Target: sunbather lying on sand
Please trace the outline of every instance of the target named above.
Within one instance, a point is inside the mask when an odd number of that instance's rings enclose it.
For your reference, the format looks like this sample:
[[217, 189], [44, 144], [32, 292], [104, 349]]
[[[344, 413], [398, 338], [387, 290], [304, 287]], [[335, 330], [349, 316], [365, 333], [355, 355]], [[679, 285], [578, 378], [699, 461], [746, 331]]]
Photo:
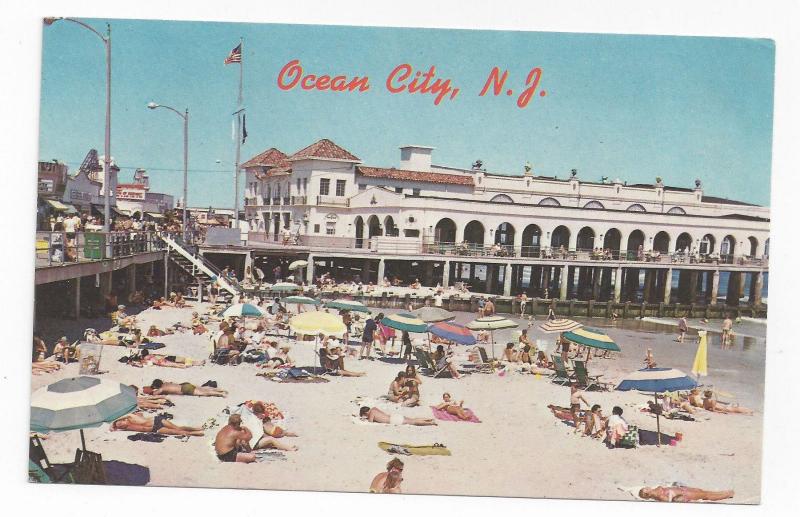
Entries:
[[393, 458], [387, 465], [386, 472], [380, 473], [374, 477], [370, 487], [370, 493], [392, 493], [396, 494], [401, 493], [402, 473], [404, 466], [403, 462], [398, 458]]
[[154, 396], [149, 396], [145, 395], [143, 396], [137, 396], [137, 405], [138, 409], [143, 410], [158, 410], [163, 409], [167, 406], [174, 406], [168, 399], [164, 397]]
[[720, 402], [713, 399], [713, 391], [704, 391], [703, 408], [709, 411], [728, 414], [738, 414], [753, 415], [754, 410], [742, 406], [724, 405]]
[[163, 330], [159, 329], [156, 325], [151, 325], [148, 330], [147, 335], [149, 337], [161, 337], [167, 335], [174, 334], [174, 331], [171, 329]]
[[223, 397], [227, 396], [227, 391], [222, 389], [207, 387], [198, 387], [193, 384], [187, 382], [181, 383], [166, 382], [159, 379], [155, 379], [150, 386], [153, 395], [175, 395], [198, 396], [212, 396]]
[[43, 373], [47, 373], [55, 371], [61, 369], [61, 364], [57, 362], [53, 361], [48, 361], [45, 360], [41, 361], [34, 361], [32, 364], [32, 373], [35, 375], [39, 375]]
[[157, 415], [151, 418], [143, 416], [141, 413], [133, 413], [112, 422], [111, 431], [152, 432], [160, 434], [179, 436], [204, 436], [202, 428], [186, 426], [177, 426], [163, 415]]
[[252, 433], [246, 426], [242, 426], [241, 414], [234, 414], [229, 417], [227, 425], [221, 428], [216, 437], [214, 445], [217, 456], [223, 462], [235, 462], [250, 463], [256, 461], [256, 454], [252, 452], [249, 443], [252, 438]]
[[643, 499], [649, 499], [664, 502], [683, 502], [706, 501], [718, 501], [734, 497], [734, 491], [730, 490], [724, 491], [709, 491], [701, 489], [689, 487], [667, 486], [659, 486], [657, 487], [644, 487], [639, 492], [639, 497]]
[[451, 401], [451, 395], [447, 393], [442, 394], [443, 402], [436, 406], [436, 409], [445, 411], [450, 414], [455, 416], [462, 420], [470, 420], [471, 416], [463, 407], [464, 400], [462, 400], [457, 404]]
[[186, 368], [194, 366], [201, 366], [205, 364], [205, 360], [194, 360], [180, 356], [156, 354], [151, 353], [146, 349], [141, 351], [138, 355], [128, 360], [128, 365], [141, 366], [148, 365], [177, 368]]
[[359, 412], [360, 418], [370, 422], [395, 425], [408, 425], [423, 426], [438, 425], [434, 419], [426, 418], [412, 418], [406, 417], [399, 413], [393, 413], [390, 415], [377, 408], [371, 408], [367, 406], [362, 406]]
[[279, 426], [275, 425], [268, 416], [261, 414], [263, 423], [262, 428], [264, 433], [253, 448], [256, 449], [275, 449], [285, 451], [298, 451], [297, 446], [285, 444], [278, 439], [288, 437], [296, 437], [299, 435], [285, 430]]

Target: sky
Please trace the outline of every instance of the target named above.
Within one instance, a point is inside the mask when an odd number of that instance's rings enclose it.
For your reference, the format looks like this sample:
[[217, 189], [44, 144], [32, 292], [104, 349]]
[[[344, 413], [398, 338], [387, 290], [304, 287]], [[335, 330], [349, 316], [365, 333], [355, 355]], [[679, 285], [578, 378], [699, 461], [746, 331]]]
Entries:
[[[584, 181], [619, 178], [630, 183], [652, 183], [660, 176], [667, 185], [693, 188], [695, 179], [702, 179], [704, 193], [769, 206], [773, 111], [774, 43], [763, 39], [649, 36], [497, 31], [86, 19], [101, 32], [108, 20], [112, 28], [112, 155], [121, 169], [120, 182], [129, 181], [138, 166], [149, 171], [152, 191], [181, 195], [183, 163], [182, 119], [166, 109], [148, 110], [148, 101], [189, 110], [189, 206], [233, 207], [235, 144], [232, 139], [232, 114], [236, 109], [240, 65], [222, 65], [227, 54], [244, 38], [244, 93], [248, 138], [242, 149], [242, 162], [272, 146], [291, 154], [321, 138], [329, 138], [372, 166], [398, 166], [401, 144], [434, 146], [433, 164], [468, 168], [479, 158], [490, 173], [522, 174], [526, 163], [532, 164], [535, 174], [565, 178], [573, 168]], [[43, 28], [43, 49], [39, 155], [41, 160], [61, 160], [74, 172], [91, 147], [103, 153], [105, 102], [105, 65], [102, 41], [86, 30], [64, 20]], [[368, 92], [281, 90], [276, 83], [280, 70], [293, 59], [299, 59], [305, 74], [369, 77]], [[437, 78], [449, 79], [459, 93], [434, 105], [434, 94], [389, 93], [385, 83], [393, 68], [405, 62], [421, 73], [435, 65]], [[478, 96], [494, 66], [510, 73], [500, 95]], [[536, 92], [524, 109], [516, 105], [530, 70], [542, 69]]]

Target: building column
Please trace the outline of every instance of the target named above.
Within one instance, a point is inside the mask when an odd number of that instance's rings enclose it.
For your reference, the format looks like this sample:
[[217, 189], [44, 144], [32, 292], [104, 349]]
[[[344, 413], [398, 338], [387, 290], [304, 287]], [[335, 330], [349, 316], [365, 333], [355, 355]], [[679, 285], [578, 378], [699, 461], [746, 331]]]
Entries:
[[362, 283], [367, 284], [370, 280], [370, 259], [364, 259], [362, 264], [361, 279]]
[[164, 258], [163, 266], [164, 272], [164, 288], [163, 292], [166, 299], [169, 295], [169, 258], [168, 253], [165, 253]]
[[568, 272], [569, 266], [565, 264], [565, 265], [561, 267], [560, 276], [559, 286], [560, 290], [559, 295], [559, 299], [563, 300], [567, 300], [568, 290]]
[[614, 284], [614, 292], [613, 299], [615, 303], [620, 303], [621, 296], [622, 284], [623, 270], [621, 266], [618, 266], [615, 271]]
[[[423, 262], [423, 285], [429, 286], [433, 286], [433, 270], [434, 262]], [[383, 277], [379, 274], [377, 283], [379, 283], [382, 278]], [[380, 273], [380, 264], [383, 260], [382, 258], [379, 262], [379, 273]]]
[[[442, 286], [445, 288], [449, 287], [450, 273], [450, 261], [445, 259], [443, 266], [443, 271]], [[383, 279], [381, 277], [379, 280]]]
[[760, 307], [762, 303], [763, 279], [763, 272], [760, 271], [753, 274], [753, 278], [751, 282], [751, 298], [752, 302], [756, 307]]
[[663, 303], [668, 304], [670, 303], [672, 284], [672, 275], [673, 271], [671, 267], [666, 270], [666, 275], [664, 283], [664, 292]]
[[592, 267], [593, 273], [592, 300], [599, 300], [600, 288], [601, 284], [602, 268], [598, 267]]
[[710, 299], [709, 303], [716, 306], [718, 297], [720, 276], [719, 270], [714, 270], [712, 276], [712, 282]]
[[503, 296], [511, 296], [512, 278], [512, 265], [509, 263], [505, 265], [504, 279], [503, 286]]
[[135, 263], [128, 266], [128, 287], [129, 293], [134, 293], [136, 290], [136, 265]]
[[649, 303], [650, 301], [652, 282], [654, 270], [648, 269], [645, 272], [644, 284], [643, 297], [643, 302]]
[[738, 305], [738, 301], [741, 296], [740, 287], [740, 272], [729, 272], [728, 282], [726, 300], [726, 304], [730, 306]]
[[385, 260], [386, 259], [383, 258], [379, 259], [377, 275], [377, 284], [380, 285], [380, 281], [381, 283], [385, 274]]
[[689, 272], [688, 291], [688, 300], [690, 304], [696, 303], [696, 296], [698, 280], [698, 276], [697, 271], [693, 270]]
[[80, 319], [81, 295], [81, 277], [74, 278], [74, 319]]
[[105, 296], [110, 294], [112, 290], [112, 271], [108, 271], [99, 274], [100, 291], [102, 296]]

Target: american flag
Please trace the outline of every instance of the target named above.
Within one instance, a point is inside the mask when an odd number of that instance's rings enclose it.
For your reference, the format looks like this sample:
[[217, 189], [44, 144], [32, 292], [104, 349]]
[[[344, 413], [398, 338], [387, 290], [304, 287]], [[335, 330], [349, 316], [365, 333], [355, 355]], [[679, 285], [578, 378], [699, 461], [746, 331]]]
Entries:
[[235, 47], [230, 53], [228, 57], [224, 61], [225, 65], [233, 63], [241, 63], [242, 54], [241, 53], [241, 48], [242, 46], [241, 43]]

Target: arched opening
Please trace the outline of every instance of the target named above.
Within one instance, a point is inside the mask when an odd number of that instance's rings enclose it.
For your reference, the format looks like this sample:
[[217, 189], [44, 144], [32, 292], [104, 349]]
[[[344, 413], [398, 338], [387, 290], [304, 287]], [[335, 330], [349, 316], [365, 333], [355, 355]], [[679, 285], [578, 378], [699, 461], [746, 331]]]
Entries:
[[552, 197], [548, 197], [543, 199], [538, 203], [538, 205], [543, 206], [552, 206], [557, 207], [561, 206], [560, 202], [556, 199]]
[[584, 205], [583, 209], [604, 209], [604, 205], [598, 201], [594, 200], [592, 200]]
[[768, 238], [765, 240], [764, 251], [764, 257], [769, 257], [769, 250], [770, 242], [770, 238]]
[[621, 233], [617, 228], [613, 228], [606, 231], [603, 241], [603, 248], [610, 250], [610, 251], [615, 260], [619, 257], [619, 254], [621, 242]]
[[755, 237], [751, 236], [748, 239], [750, 243], [750, 251], [749, 256], [752, 257], [756, 257], [756, 255], [758, 247], [758, 241]]
[[357, 216], [354, 221], [355, 229], [355, 248], [363, 248], [364, 226], [364, 221], [361, 216]]
[[504, 194], [498, 194], [493, 197], [490, 201], [492, 202], [499, 203], [514, 203], [513, 199], [509, 196]]
[[678, 206], [670, 208], [667, 212], [667, 214], [678, 215], [685, 215], [686, 211], [681, 207], [676, 207]]
[[395, 224], [391, 215], [387, 215], [384, 221], [384, 235], [389, 236], [395, 237], [399, 236], [399, 229]]
[[668, 253], [670, 240], [670, 237], [668, 233], [664, 231], [659, 231], [653, 239], [653, 251], [657, 251], [664, 254]]
[[557, 249], [563, 246], [565, 250], [569, 248], [570, 230], [565, 226], [561, 225], [556, 228], [553, 232], [551, 238], [551, 247]]
[[582, 228], [579, 232], [577, 236], [577, 241], [576, 246], [578, 250], [594, 250], [595, 233], [593, 229], [587, 226]]
[[509, 223], [504, 222], [497, 227], [495, 231], [494, 240], [495, 244], [510, 246], [514, 245], [515, 230], [513, 226]]
[[367, 222], [368, 230], [368, 239], [376, 236], [381, 236], [382, 234], [380, 222], [377, 216], [373, 215], [368, 218]]
[[435, 225], [435, 241], [439, 243], [456, 243], [456, 226], [453, 220], [447, 218], [443, 218]]
[[464, 234], [463, 239], [465, 242], [479, 246], [483, 246], [484, 244], [485, 229], [482, 223], [473, 220], [467, 224], [464, 230]]
[[722, 240], [720, 248], [720, 256], [732, 256], [735, 251], [735, 239], [732, 235], [728, 235]]
[[676, 251], [687, 253], [694, 251], [693, 241], [692, 236], [685, 232], [679, 235], [676, 241]]
[[522, 256], [531, 257], [538, 257], [540, 253], [541, 241], [541, 235], [542, 233], [540, 227], [535, 224], [530, 224], [523, 229], [522, 240]]
[[714, 253], [715, 249], [715, 241], [714, 237], [710, 234], [706, 234], [703, 238], [700, 243], [699, 253], [702, 255], [706, 255]]
[[643, 250], [645, 236], [641, 230], [634, 230], [629, 235], [627, 244], [628, 260], [643, 260], [644, 257]]
[[627, 209], [627, 211], [636, 212], [646, 212], [646, 210], [643, 205], [637, 203], [630, 205]]

